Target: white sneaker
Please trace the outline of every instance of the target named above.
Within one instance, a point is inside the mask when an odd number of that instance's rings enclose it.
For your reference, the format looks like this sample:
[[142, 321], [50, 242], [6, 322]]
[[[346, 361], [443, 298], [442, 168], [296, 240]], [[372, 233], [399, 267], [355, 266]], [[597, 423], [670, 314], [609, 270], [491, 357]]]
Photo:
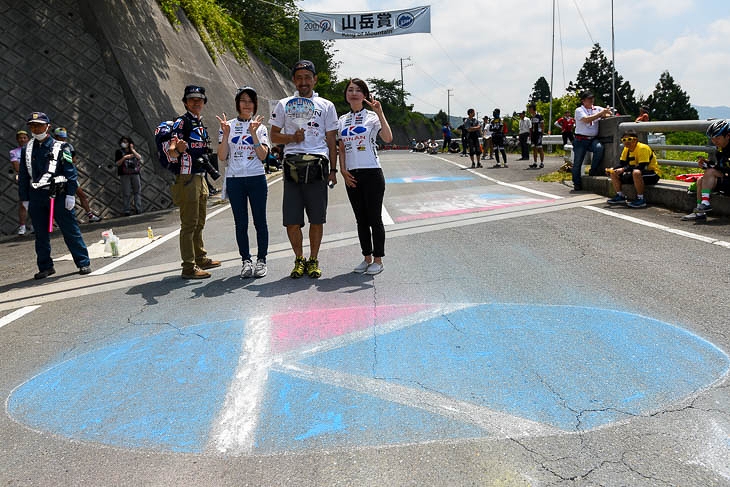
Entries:
[[17, 231], [17, 235], [22, 236], [26, 234], [26, 225], [20, 225]]
[[366, 272], [370, 263], [365, 260], [364, 260], [352, 270], [354, 271], [352, 272], [361, 274]]
[[241, 278], [249, 278], [253, 277], [254, 268], [251, 260], [245, 260], [243, 263], [242, 269], [240, 275]]
[[267, 266], [265, 261], [261, 259], [257, 259], [257, 261], [255, 267], [253, 271], [253, 276], [257, 278], [263, 277], [267, 275]]
[[365, 274], [370, 275], [376, 275], [380, 273], [384, 270], [384, 268], [383, 264], [375, 263], [377, 262], [371, 262], [373, 263], [369, 264], [365, 273]]

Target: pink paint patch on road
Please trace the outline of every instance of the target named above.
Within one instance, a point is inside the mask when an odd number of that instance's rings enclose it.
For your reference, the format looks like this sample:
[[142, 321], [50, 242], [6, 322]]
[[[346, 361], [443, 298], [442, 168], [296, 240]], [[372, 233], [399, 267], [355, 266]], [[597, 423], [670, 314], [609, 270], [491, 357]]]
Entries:
[[374, 308], [370, 307], [353, 307], [347, 308], [325, 309], [278, 314], [271, 317], [272, 327], [272, 351], [279, 353], [287, 351], [309, 344], [361, 330], [422, 311], [431, 306], [419, 304], [417, 305], [393, 305]]
[[530, 198], [517, 201], [497, 204], [492, 204], [485, 206], [477, 207], [457, 208], [457, 209], [434, 212], [433, 211], [395, 217], [394, 221], [399, 222], [403, 222], [423, 219], [452, 216], [461, 214], [481, 212], [517, 206], [527, 205], [531, 204], [548, 202], [549, 200], [536, 199]]

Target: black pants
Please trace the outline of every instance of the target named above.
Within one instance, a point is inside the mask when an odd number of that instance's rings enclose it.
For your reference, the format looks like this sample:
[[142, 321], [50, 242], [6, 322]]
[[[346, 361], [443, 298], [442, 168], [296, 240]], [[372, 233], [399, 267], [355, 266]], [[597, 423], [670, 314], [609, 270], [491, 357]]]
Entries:
[[347, 187], [347, 193], [356, 219], [358, 235], [363, 256], [384, 257], [385, 230], [382, 218], [382, 206], [385, 189], [385, 181], [382, 169], [378, 168], [371, 169], [355, 169], [349, 171], [356, 180], [356, 188]]
[[521, 155], [522, 159], [529, 160], [529, 145], [528, 140], [529, 136], [529, 132], [519, 133], [519, 142], [521, 150]]

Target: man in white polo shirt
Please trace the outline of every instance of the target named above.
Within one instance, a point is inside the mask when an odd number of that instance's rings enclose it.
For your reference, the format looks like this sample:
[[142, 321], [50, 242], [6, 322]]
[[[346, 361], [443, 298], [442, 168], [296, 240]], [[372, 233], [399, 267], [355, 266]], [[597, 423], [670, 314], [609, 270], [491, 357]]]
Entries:
[[[316, 72], [313, 62], [306, 60], [300, 60], [293, 66], [292, 79], [298, 91], [293, 96], [280, 100], [273, 112], [269, 121], [271, 125], [270, 139], [273, 144], [285, 144], [284, 155], [283, 221], [292, 249], [295, 254], [295, 264], [290, 276], [297, 279], [305, 274], [312, 278], [319, 278], [321, 274], [318, 261], [318, 253], [323, 234], [323, 225], [326, 221], [326, 214], [328, 198], [328, 183], [337, 184], [336, 165], [337, 159], [336, 138], [338, 117], [333, 103], [319, 96], [313, 90], [317, 80]], [[285, 107], [288, 101], [296, 97], [310, 98], [315, 105], [315, 113], [304, 128], [300, 129], [286, 116]], [[303, 231], [305, 210], [310, 224], [309, 233], [310, 257], [306, 261], [303, 255]], [[298, 178], [290, 172], [297, 167], [307, 166], [307, 178]]]
[[573, 143], [573, 151], [574, 157], [572, 175], [574, 190], [578, 191], [582, 190], [582, 165], [586, 152], [591, 152], [593, 156], [589, 174], [593, 175], [601, 165], [604, 149], [598, 140], [599, 120], [612, 115], [611, 109], [594, 106], [594, 94], [589, 91], [583, 91], [580, 96], [581, 104], [575, 111], [575, 139]]

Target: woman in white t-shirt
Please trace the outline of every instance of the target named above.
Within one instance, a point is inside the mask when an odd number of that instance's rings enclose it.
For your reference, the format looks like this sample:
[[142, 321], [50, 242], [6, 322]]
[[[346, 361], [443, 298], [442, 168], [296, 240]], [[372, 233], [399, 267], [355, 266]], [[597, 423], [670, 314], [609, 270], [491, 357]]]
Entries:
[[[227, 121], [225, 113], [218, 117], [223, 135], [217, 151], [219, 160], [227, 162], [223, 197], [229, 199], [234, 217], [236, 239], [243, 264], [240, 276], [244, 278], [265, 276], [267, 272], [266, 259], [269, 239], [266, 215], [266, 208], [268, 188], [265, 173], [264, 163], [269, 151], [268, 132], [261, 116], [255, 116], [257, 109], [257, 93], [253, 88], [246, 86], [238, 90], [235, 100], [238, 117]], [[257, 237], [257, 260], [254, 266], [251, 258], [248, 231], [248, 206], [249, 202]]]
[[[346, 83], [345, 98], [352, 110], [339, 118], [338, 128], [339, 148], [339, 164], [346, 186], [347, 193], [356, 218], [358, 235], [364, 260], [354, 268], [354, 272], [375, 275], [383, 271], [382, 257], [384, 256], [385, 230], [381, 215], [385, 186], [385, 180], [378, 156], [376, 138], [379, 134], [384, 143], [391, 143], [393, 136], [381, 104], [371, 96], [366, 83], [357, 77]], [[365, 104], [373, 109], [365, 109]]]

